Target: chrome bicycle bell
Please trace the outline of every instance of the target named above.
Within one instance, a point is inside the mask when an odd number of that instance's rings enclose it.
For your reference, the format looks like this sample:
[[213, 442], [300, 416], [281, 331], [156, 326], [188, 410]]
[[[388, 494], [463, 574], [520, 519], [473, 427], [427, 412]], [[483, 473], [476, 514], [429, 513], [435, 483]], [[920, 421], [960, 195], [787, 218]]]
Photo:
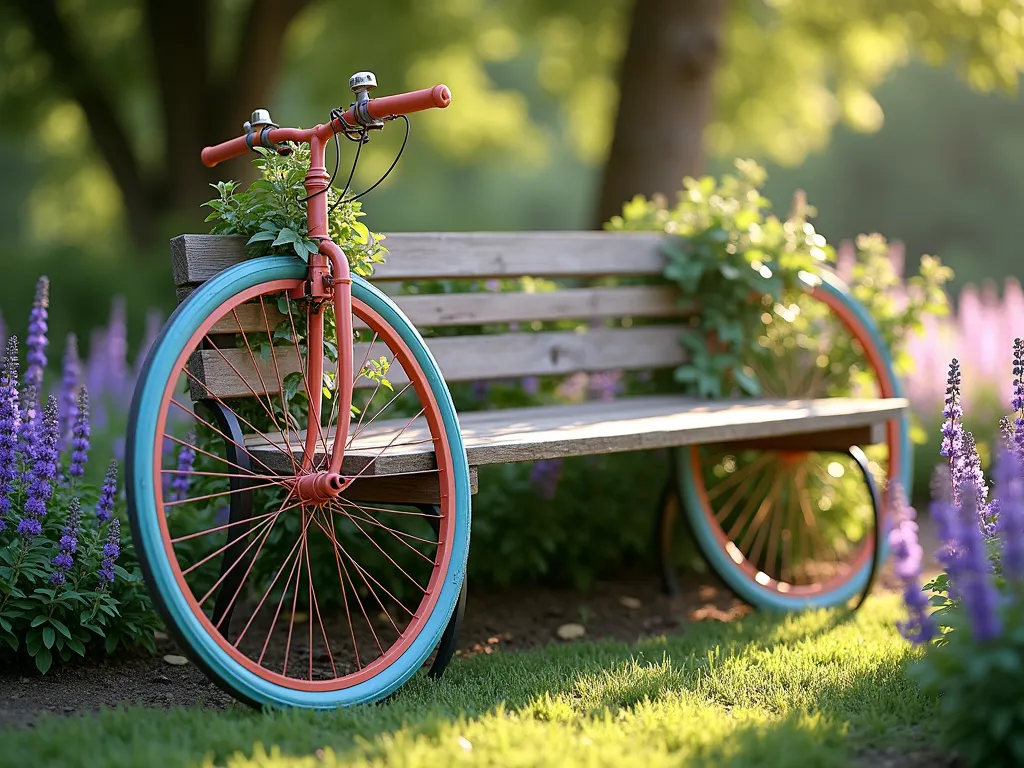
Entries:
[[349, 88], [359, 97], [360, 93], [364, 93], [377, 87], [377, 82], [374, 73], [366, 71], [355, 73], [349, 80]]
[[272, 120], [268, 109], [255, 109], [251, 115], [251, 119], [243, 124], [243, 131], [248, 132], [264, 127], [278, 128], [278, 126]]

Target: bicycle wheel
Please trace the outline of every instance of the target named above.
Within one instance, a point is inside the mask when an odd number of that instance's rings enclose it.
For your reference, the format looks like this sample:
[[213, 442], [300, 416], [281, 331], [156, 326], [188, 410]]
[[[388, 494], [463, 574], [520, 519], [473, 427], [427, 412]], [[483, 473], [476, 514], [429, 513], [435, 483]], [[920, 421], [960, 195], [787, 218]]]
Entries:
[[[709, 445], [694, 446], [678, 453], [677, 469], [684, 512], [703, 556], [728, 586], [755, 607], [784, 610], [840, 605], [863, 591], [873, 571], [875, 548], [875, 506], [886, 509], [885, 493], [895, 481], [909, 488], [912, 467], [908, 416], [886, 422], [882, 443], [851, 452], [844, 446], [822, 446], [822, 450], [775, 450]], [[852, 394], [863, 397], [902, 397], [902, 391], [883, 340], [870, 316], [850, 295], [838, 279], [827, 276], [787, 305], [766, 308], [766, 331], [760, 342], [761, 351], [749, 360], [760, 382], [766, 398], [813, 398]], [[669, 503], [662, 512], [662, 546], [671, 549], [677, 514]], [[875, 493], [874, 483], [884, 490], [880, 500]], [[884, 557], [886, 544], [882, 537], [880, 559]], [[663, 551], [663, 563], [671, 557]]]
[[[400, 686], [421, 667], [438, 643], [456, 605], [464, 577], [470, 530], [469, 473], [454, 406], [439, 369], [414, 327], [384, 295], [363, 280], [353, 277], [353, 326], [356, 330], [354, 410], [341, 477], [349, 484], [339, 497], [322, 504], [298, 500], [293, 487], [303, 472], [301, 427], [321, 429], [313, 469], [325, 467], [338, 410], [330, 315], [324, 381], [308, 383], [304, 328], [315, 307], [309, 299], [297, 299], [308, 273], [304, 264], [289, 258], [268, 257], [233, 266], [204, 284], [177, 309], [149, 354], [134, 397], [128, 435], [127, 461], [129, 506], [135, 545], [154, 600], [169, 628], [199, 666], [224, 689], [249, 704], [330, 708], [380, 699]], [[411, 476], [394, 470], [412, 466], [417, 481], [437, 496], [429, 510], [402, 495]], [[305, 425], [310, 393], [323, 399], [323, 423]], [[366, 490], [370, 478], [392, 484], [383, 501]]]

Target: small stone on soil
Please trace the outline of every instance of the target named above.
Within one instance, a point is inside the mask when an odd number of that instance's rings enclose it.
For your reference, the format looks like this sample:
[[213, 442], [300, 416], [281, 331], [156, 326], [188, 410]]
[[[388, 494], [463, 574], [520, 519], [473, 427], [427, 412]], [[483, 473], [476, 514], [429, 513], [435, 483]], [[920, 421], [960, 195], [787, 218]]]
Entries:
[[618, 601], [622, 606], [632, 610], [638, 609], [642, 607], [642, 603], [638, 598], [627, 596], [621, 596]]
[[583, 637], [586, 633], [586, 629], [582, 625], [574, 623], [567, 623], [558, 627], [557, 634], [561, 639], [568, 640], [577, 639]]
[[167, 655], [162, 658], [167, 664], [178, 666], [188, 664], [188, 660], [186, 657], [178, 655]]

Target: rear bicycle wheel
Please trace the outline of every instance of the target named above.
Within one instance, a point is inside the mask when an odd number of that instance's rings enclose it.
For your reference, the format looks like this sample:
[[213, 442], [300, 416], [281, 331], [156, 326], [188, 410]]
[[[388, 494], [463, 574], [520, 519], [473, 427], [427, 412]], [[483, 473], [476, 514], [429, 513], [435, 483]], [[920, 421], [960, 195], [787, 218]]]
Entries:
[[[298, 500], [292, 488], [302, 473], [303, 428], [319, 429], [313, 471], [325, 467], [338, 415], [336, 355], [328, 354], [323, 381], [309, 383], [304, 331], [311, 313], [324, 309], [308, 300], [288, 298], [307, 280], [306, 265], [293, 259], [269, 257], [234, 266], [201, 286], [174, 314], [147, 358], [133, 402], [127, 450], [129, 508], [136, 548], [156, 604], [169, 627], [192, 658], [218, 685], [249, 704], [329, 708], [376, 700], [394, 691], [420, 668], [437, 645], [457, 603], [465, 571], [469, 534], [469, 473], [453, 404], [438, 367], [415, 329], [389, 299], [363, 280], [353, 278], [353, 325], [356, 329], [354, 412], [341, 476], [352, 483], [336, 499], [320, 504]], [[425, 445], [433, 451], [416, 453], [415, 479], [437, 506], [437, 517], [416, 508], [421, 499], [402, 497], [410, 478], [400, 470], [411, 452]], [[304, 424], [310, 396], [322, 398], [322, 424]], [[191, 401], [215, 405], [224, 418], [217, 421]], [[244, 496], [252, 514], [237, 518], [233, 506]], [[329, 317], [327, 340], [337, 346]], [[379, 481], [392, 483], [381, 496]]]
[[[756, 607], [782, 610], [839, 605], [862, 593], [873, 573], [876, 546], [875, 515], [879, 505], [883, 517], [894, 482], [908, 488], [912, 472], [908, 416], [886, 422], [882, 442], [850, 453], [845, 446], [824, 450], [794, 450], [742, 449], [735, 446], [698, 445], [679, 451], [677, 465], [683, 511], [698, 546], [711, 567], [738, 596]], [[807, 291], [785, 305], [765, 309], [771, 320], [761, 341], [762, 352], [749, 360], [766, 397], [784, 399], [826, 397], [851, 393], [863, 397], [903, 397], [886, 347], [872, 319], [838, 279], [826, 275], [821, 283], [807, 286]], [[662, 546], [671, 550], [678, 526], [676, 509], [666, 504], [662, 513]], [[878, 560], [884, 558], [887, 544], [882, 536]], [[874, 485], [884, 489], [879, 499]], [[663, 563], [671, 558], [663, 552]]]

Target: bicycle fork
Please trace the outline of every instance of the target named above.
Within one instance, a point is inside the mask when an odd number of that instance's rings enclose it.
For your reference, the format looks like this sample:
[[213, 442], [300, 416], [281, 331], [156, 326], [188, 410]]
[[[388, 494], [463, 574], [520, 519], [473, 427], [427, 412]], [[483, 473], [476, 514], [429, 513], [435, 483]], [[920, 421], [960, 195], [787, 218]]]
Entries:
[[314, 459], [318, 443], [323, 445], [322, 401], [324, 346], [324, 301], [319, 302], [314, 312], [310, 313], [307, 334], [308, 356], [307, 384], [309, 399], [308, 423], [302, 461], [302, 475], [296, 482], [295, 491], [300, 499], [316, 504], [324, 504], [337, 497], [349, 482], [340, 475], [350, 424], [353, 387], [353, 346], [351, 276], [346, 256], [337, 244], [326, 238], [320, 242], [320, 251], [310, 258], [310, 298], [331, 299], [334, 310], [337, 338], [338, 369], [335, 383], [338, 412], [338, 418], [328, 466], [325, 471], [316, 471]]

